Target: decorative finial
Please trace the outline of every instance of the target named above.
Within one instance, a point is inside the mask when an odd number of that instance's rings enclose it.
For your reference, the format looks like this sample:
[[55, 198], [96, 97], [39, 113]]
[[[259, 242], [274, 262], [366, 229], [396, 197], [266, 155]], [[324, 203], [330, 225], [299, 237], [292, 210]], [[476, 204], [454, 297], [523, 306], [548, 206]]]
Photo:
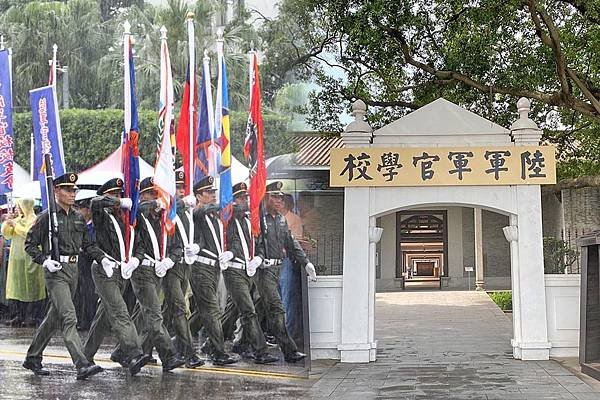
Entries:
[[355, 118], [355, 119], [360, 121], [364, 121], [364, 117], [366, 114], [367, 107], [363, 100], [357, 99], [352, 105], [352, 114]]
[[194, 12], [190, 11], [188, 11], [187, 15], [186, 13], [186, 17], [188, 20], [192, 20], [196, 17], [195, 16]]
[[208, 50], [206, 49], [205, 48], [203, 53], [204, 55], [204, 59], [207, 60], [209, 59]]
[[58, 48], [57, 44], [55, 44], [57, 43], [53, 44], [53, 51], [56, 52]]
[[5, 46], [4, 48], [4, 35], [0, 35], [0, 50], [4, 50]]
[[128, 20], [126, 20], [123, 25], [124, 27], [124, 34], [130, 34], [131, 25]]
[[251, 39], [250, 46], [250, 51], [253, 52], [255, 51], [254, 41], [252, 40]]
[[166, 40], [167, 38], [167, 28], [163, 25], [160, 29], [161, 36], [160, 39], [162, 40]]
[[224, 34], [224, 30], [223, 27], [219, 27], [217, 30], [217, 40], [222, 41], [223, 39]]
[[517, 105], [517, 109], [519, 114], [519, 118], [522, 119], [526, 119], [530, 118], [528, 116], [530, 111], [531, 105], [530, 100], [524, 97], [522, 97], [518, 100]]

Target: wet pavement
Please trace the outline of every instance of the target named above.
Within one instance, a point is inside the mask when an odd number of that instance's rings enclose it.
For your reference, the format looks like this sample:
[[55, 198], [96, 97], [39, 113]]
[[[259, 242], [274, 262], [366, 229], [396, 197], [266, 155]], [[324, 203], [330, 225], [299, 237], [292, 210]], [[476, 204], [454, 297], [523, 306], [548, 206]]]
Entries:
[[305, 368], [280, 362], [275, 365], [259, 366], [245, 360], [229, 367], [213, 367], [210, 363], [196, 370], [178, 369], [171, 373], [162, 373], [160, 366], [146, 366], [137, 377], [130, 377], [127, 371], [108, 360], [113, 344], [108, 340], [95, 359], [106, 371], [85, 381], [76, 381], [74, 368], [60, 338], [54, 338], [45, 353], [44, 364], [52, 373], [47, 377], [37, 377], [20, 366], [34, 330], [0, 327], [0, 399], [170, 399], [341, 399], [345, 400], [396, 399], [448, 399], [519, 400], [560, 399], [600, 400], [600, 383], [575, 371], [577, 360], [521, 361], [512, 359], [510, 343], [512, 329], [510, 319], [498, 309], [484, 292], [450, 292], [437, 290], [378, 294], [376, 309], [376, 332], [378, 343], [378, 361], [370, 364], [342, 364], [331, 360], [315, 361], [308, 380]]
[[[564, 361], [522, 361], [513, 359], [510, 343], [512, 328], [510, 319], [483, 292], [452, 292], [435, 290], [377, 294], [376, 313], [376, 337], [378, 341], [377, 362], [368, 364], [314, 363], [311, 377], [318, 380], [308, 392], [314, 398], [353, 400], [386, 399], [519, 399], [563, 399], [600, 400], [600, 383], [586, 376], [578, 375], [563, 366]], [[571, 359], [571, 365], [578, 366]]]
[[[193, 370], [180, 368], [168, 373], [163, 373], [160, 365], [149, 365], [134, 377], [129, 376], [128, 371], [108, 359], [114, 342], [108, 340], [96, 357], [96, 363], [105, 368], [104, 372], [84, 381], [77, 381], [75, 369], [59, 335], [53, 339], [44, 354], [44, 366], [51, 372], [50, 376], [38, 377], [21, 366], [33, 333], [32, 329], [18, 329], [1, 327], [0, 335], [0, 399], [88, 399], [92, 400], [109, 399], [215, 399], [308, 399], [307, 390], [311, 383], [306, 377], [307, 373], [303, 367], [288, 365], [282, 361], [266, 366], [259, 366], [245, 360], [226, 367], [212, 366], [208, 360], [205, 366]], [[272, 349], [273, 354], [277, 354], [276, 350]]]

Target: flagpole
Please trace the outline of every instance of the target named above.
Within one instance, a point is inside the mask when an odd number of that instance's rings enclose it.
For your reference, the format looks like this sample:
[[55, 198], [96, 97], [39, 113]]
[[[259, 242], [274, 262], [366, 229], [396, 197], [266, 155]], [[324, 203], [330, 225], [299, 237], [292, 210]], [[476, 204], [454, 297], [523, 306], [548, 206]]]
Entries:
[[53, 44], [53, 53], [51, 69], [52, 79], [52, 85], [55, 89], [56, 87], [56, 81], [57, 77], [56, 74], [57, 68], [56, 70], [57, 58], [57, 51], [58, 47], [57, 44]]
[[[121, 156], [121, 170], [123, 174], [125, 194], [126, 197], [131, 197], [129, 177], [127, 173], [129, 154], [129, 150], [123, 147], [128, 145], [128, 138], [131, 128], [131, 95], [129, 63], [130, 41], [130, 31], [131, 25], [127, 19], [123, 25], [124, 29], [123, 36], [124, 73], [123, 90], [124, 101], [123, 105], [124, 111], [124, 131], [120, 148]], [[125, 252], [124, 257], [126, 262], [130, 261], [130, 257], [132, 250], [131, 237], [133, 229], [131, 225], [131, 211], [125, 210], [123, 215], [125, 230]]]
[[189, 65], [189, 80], [190, 84], [189, 91], [189, 141], [189, 182], [187, 190], [187, 194], [193, 194], [194, 175], [195, 135], [194, 135], [196, 128], [194, 123], [194, 119], [195, 75], [195, 43], [194, 20], [194, 12], [188, 12], [187, 17], [188, 39]]

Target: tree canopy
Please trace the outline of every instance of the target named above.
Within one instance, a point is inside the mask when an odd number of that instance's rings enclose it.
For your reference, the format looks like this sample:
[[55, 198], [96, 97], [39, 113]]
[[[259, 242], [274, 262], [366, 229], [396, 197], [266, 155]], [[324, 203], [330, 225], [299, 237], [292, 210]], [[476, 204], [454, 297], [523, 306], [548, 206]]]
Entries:
[[545, 137], [558, 145], [562, 159], [571, 161], [564, 171], [567, 175], [600, 170], [597, 161], [600, 157], [598, 128], [600, 121], [600, 3], [594, 0], [404, 0], [398, 1], [376, 0], [282, 0], [279, 17], [265, 24], [266, 34], [273, 39], [267, 50], [267, 61], [274, 76], [282, 78], [292, 73], [300, 79], [312, 79], [323, 89], [313, 92], [309, 116], [314, 127], [324, 131], [341, 131], [340, 115], [354, 99], [361, 99], [370, 106], [368, 119], [375, 128], [442, 96], [506, 127], [514, 118], [516, 101], [522, 96], [532, 99], [534, 108], [532, 115], [545, 130]]

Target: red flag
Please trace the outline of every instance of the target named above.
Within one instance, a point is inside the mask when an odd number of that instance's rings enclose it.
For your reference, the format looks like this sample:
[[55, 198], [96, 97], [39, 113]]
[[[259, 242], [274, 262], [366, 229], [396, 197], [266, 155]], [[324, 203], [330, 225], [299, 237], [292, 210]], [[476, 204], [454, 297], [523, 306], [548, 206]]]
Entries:
[[250, 206], [250, 217], [253, 235], [257, 236], [261, 233], [260, 222], [260, 206], [266, 191], [266, 171], [264, 151], [264, 129], [261, 108], [261, 96], [258, 66], [256, 54], [252, 54], [250, 78], [251, 78], [250, 95], [251, 97], [249, 115], [246, 132], [246, 136], [244, 148], [244, 156], [248, 160], [250, 167], [250, 186], [249, 190]]
[[[185, 182], [186, 194], [192, 194], [187, 192], [187, 189], [191, 187], [189, 181], [191, 177], [189, 157], [190, 153], [189, 145], [190, 141], [190, 134], [189, 107], [190, 87], [189, 70], [186, 78], [180, 111], [180, 116], [176, 136], [176, 145], [182, 157], [185, 176]], [[197, 96], [194, 96], [193, 102], [194, 100], [193, 109], [195, 110], [193, 116], [194, 120], [192, 124], [193, 130], [195, 133], [197, 124]], [[197, 93], [195, 86], [194, 88], [194, 93]], [[193, 137], [193, 142], [195, 142], [195, 137]]]

